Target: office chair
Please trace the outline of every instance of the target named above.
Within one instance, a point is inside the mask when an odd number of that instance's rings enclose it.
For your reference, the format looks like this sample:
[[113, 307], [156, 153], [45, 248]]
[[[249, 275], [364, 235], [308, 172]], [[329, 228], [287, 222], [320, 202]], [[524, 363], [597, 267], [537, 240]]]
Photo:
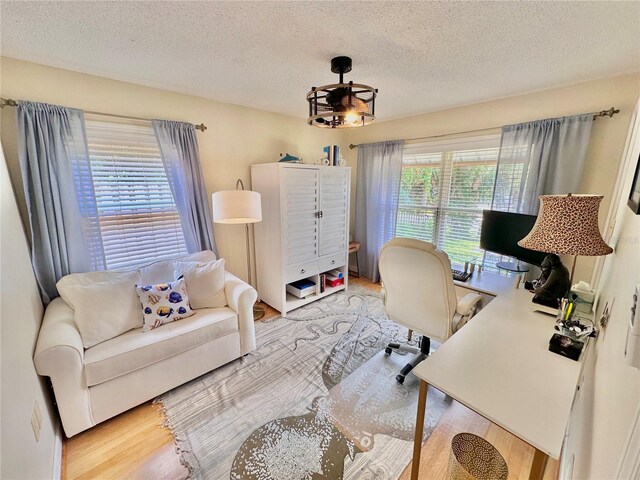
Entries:
[[456, 296], [451, 269], [451, 264], [447, 254], [439, 250], [433, 244], [409, 238], [394, 238], [383, 246], [379, 258], [379, 269], [383, 287], [385, 310], [388, 317], [395, 322], [422, 335], [419, 348], [391, 342], [384, 351], [389, 356], [393, 351], [417, 354], [402, 369], [396, 379], [401, 385], [412, 369], [429, 355], [430, 343], [432, 338], [441, 342], [446, 341], [452, 334], [463, 326], [482, 307], [482, 297], [472, 292], [459, 300]]

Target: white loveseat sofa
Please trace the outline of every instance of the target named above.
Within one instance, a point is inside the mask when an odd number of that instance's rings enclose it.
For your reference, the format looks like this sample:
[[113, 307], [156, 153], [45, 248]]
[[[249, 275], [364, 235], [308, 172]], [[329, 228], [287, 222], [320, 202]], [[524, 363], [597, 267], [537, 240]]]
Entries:
[[[70, 437], [156, 396], [242, 356], [255, 349], [253, 307], [258, 293], [249, 285], [227, 272], [225, 286], [228, 307], [202, 309], [192, 316], [143, 333], [140, 327], [86, 349], [74, 321], [74, 312], [62, 298], [56, 298], [47, 307], [34, 354], [34, 364], [39, 375], [50, 376], [65, 434]], [[162, 283], [172, 279], [174, 272], [174, 260], [158, 262], [140, 269], [142, 284]], [[175, 260], [204, 262], [217, 259], [213, 252], [205, 251]]]

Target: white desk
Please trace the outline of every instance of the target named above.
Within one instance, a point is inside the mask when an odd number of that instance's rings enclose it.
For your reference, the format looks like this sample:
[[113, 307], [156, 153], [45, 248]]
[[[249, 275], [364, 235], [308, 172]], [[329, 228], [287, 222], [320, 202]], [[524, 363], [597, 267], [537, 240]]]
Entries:
[[475, 272], [471, 278], [464, 282], [454, 280], [454, 284], [457, 286], [492, 296], [503, 295], [510, 296], [519, 291], [514, 288], [516, 277], [514, 276], [508, 276], [500, 275], [493, 273], [484, 271], [482, 272]]
[[541, 479], [549, 456], [555, 459], [559, 459], [575, 393], [580, 377], [584, 351], [579, 363], [548, 351], [549, 341], [554, 332], [555, 317], [532, 311], [531, 304], [532, 294], [526, 290], [513, 288], [514, 277], [501, 277], [485, 272], [475, 277], [475, 283], [483, 289], [474, 288], [474, 282], [458, 283], [458, 285], [496, 295], [495, 299], [484, 308], [466, 325], [412, 371], [421, 379], [411, 479], [417, 479], [427, 390], [428, 383], [536, 448], [529, 479]]

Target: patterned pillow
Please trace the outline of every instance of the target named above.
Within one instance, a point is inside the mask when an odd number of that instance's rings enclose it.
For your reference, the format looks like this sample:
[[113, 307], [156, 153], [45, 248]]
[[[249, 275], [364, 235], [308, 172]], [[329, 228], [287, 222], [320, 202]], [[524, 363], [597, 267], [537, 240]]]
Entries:
[[164, 324], [188, 317], [196, 313], [190, 306], [184, 278], [181, 277], [177, 280], [172, 282], [142, 286], [136, 285], [136, 289], [142, 305], [144, 322], [143, 329], [145, 332], [158, 327]]

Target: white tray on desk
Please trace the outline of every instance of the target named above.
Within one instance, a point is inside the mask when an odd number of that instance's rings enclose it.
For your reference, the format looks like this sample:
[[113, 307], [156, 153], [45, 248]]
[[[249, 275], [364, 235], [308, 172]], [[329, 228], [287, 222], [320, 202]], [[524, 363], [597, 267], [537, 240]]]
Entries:
[[532, 302], [531, 301], [530, 309], [535, 312], [539, 312], [547, 314], [555, 317], [556, 316], [558, 312], [558, 308], [554, 308], [539, 304]]

